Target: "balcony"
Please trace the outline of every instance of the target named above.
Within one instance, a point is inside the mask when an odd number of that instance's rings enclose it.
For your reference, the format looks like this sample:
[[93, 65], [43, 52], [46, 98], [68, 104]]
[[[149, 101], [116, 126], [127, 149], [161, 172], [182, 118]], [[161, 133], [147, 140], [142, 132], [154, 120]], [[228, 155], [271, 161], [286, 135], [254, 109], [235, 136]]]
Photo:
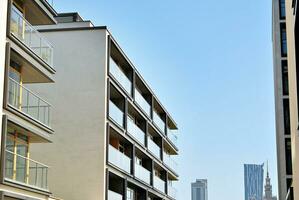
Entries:
[[123, 127], [124, 121], [124, 114], [110, 99], [109, 104], [109, 117], [119, 125], [122, 127]]
[[178, 137], [177, 134], [177, 130], [173, 130], [168, 128], [167, 131], [167, 136], [172, 143], [176, 146], [177, 146]]
[[135, 164], [135, 176], [139, 179], [143, 181], [148, 184], [150, 184], [150, 180], [151, 172], [142, 166], [138, 164]]
[[154, 156], [160, 159], [161, 159], [160, 152], [161, 152], [161, 148], [148, 136], [148, 149], [152, 154], [153, 152]]
[[151, 116], [150, 112], [151, 114], [151, 107], [150, 105], [145, 99], [140, 92], [136, 89], [135, 90], [135, 100], [137, 103], [148, 116], [150, 117]]
[[129, 134], [135, 138], [139, 143], [145, 146], [145, 134], [128, 116], [127, 118], [127, 127]]
[[173, 198], [176, 199], [177, 193], [177, 189], [170, 185], [168, 185], [168, 195]]
[[163, 162], [170, 168], [175, 172], [177, 172], [177, 164], [174, 159], [173, 156], [170, 155], [164, 152], [163, 153]]
[[109, 162], [123, 170], [128, 173], [131, 173], [131, 159], [123, 153], [118, 150], [111, 145], [109, 145]]
[[14, 36], [38, 56], [46, 63], [50, 66], [53, 67], [53, 48], [51, 44], [35, 29], [33, 27], [22, 15], [18, 10], [18, 9], [13, 6], [12, 6], [11, 10], [10, 25], [10, 31], [13, 36]]
[[11, 78], [9, 78], [8, 85], [8, 104], [28, 116], [49, 127], [50, 125], [50, 111], [51, 105], [37, 95], [32, 92]]
[[5, 179], [15, 182], [44, 190], [48, 190], [48, 166], [33, 160], [14, 153], [10, 151], [6, 150], [5, 167]]
[[108, 190], [108, 200], [122, 200], [123, 196], [120, 194], [110, 190]]
[[109, 70], [110, 72], [113, 76], [121, 85], [128, 93], [128, 94], [132, 95], [132, 83], [124, 73], [114, 61], [111, 57], [110, 60]]
[[153, 180], [153, 184], [154, 188], [155, 188], [160, 191], [164, 193], [165, 193], [165, 182], [158, 177], [156, 176], [154, 176]]
[[153, 120], [155, 124], [160, 130], [161, 131], [163, 132], [161, 133], [165, 133], [165, 123], [155, 111], [153, 113]]

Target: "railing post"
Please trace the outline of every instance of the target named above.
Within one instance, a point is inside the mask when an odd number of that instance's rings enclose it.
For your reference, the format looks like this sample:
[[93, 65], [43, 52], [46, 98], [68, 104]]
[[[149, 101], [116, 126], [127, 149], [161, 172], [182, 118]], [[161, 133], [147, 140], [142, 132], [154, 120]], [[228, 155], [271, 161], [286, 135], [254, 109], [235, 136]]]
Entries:
[[37, 163], [35, 163], [35, 171], [36, 169], [35, 176], [35, 184], [33, 185], [37, 186], [37, 173], [38, 175], [37, 170]]
[[26, 107], [27, 113], [28, 115], [29, 112], [29, 93], [30, 92], [26, 91], [27, 95], [26, 94], [27, 98], [26, 102], [27, 101]]
[[41, 183], [40, 187], [43, 188], [43, 184], [44, 174], [44, 168], [45, 167], [41, 166], [42, 172], [41, 179]]
[[48, 106], [48, 121], [47, 125], [49, 126], [50, 122], [50, 109], [51, 111], [50, 106]]
[[40, 122], [39, 115], [39, 113], [40, 109], [39, 111], [40, 107], [40, 100], [37, 96], [38, 100], [37, 111], [37, 118]]
[[42, 38], [39, 38], [39, 43], [40, 41], [39, 48], [39, 55], [42, 59]]
[[48, 168], [46, 168], [46, 176], [45, 185], [45, 189], [48, 189]]

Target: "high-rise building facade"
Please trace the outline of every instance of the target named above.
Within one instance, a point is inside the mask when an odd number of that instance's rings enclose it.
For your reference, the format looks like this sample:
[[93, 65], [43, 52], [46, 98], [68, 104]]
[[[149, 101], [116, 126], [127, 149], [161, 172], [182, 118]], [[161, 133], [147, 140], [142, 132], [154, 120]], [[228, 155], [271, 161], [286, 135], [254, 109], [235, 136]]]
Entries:
[[263, 200], [263, 173], [264, 175], [263, 165], [249, 164], [245, 164], [244, 167], [244, 176], [245, 196], [245, 200]]
[[[298, 129], [298, 97], [299, 85], [297, 80], [299, 75], [296, 63], [298, 56], [298, 52], [296, 48], [298, 44], [298, 38], [296, 38], [298, 34], [297, 15], [298, 17], [297, 8], [299, 3], [295, 0], [273, 0], [273, 40], [274, 62], [274, 72], [276, 72], [275, 77], [276, 121], [277, 149], [278, 161], [279, 195], [279, 199], [286, 199], [291, 200], [299, 198], [299, 179], [294, 177], [298, 177], [299, 161], [296, 154], [299, 150]], [[279, 67], [282, 67], [281, 64], [283, 60], [288, 69], [286, 74], [278, 74]], [[289, 100], [280, 100], [283, 93], [283, 88], [288, 88], [287, 99]], [[284, 108], [281, 103], [283, 101], [287, 102], [287, 104]], [[287, 127], [287, 131], [281, 127]], [[287, 126], [283, 124], [288, 122]]]
[[49, 175], [49, 186], [54, 194], [66, 200], [136, 200], [145, 200], [176, 199], [176, 191], [175, 184], [178, 180], [177, 166], [175, 158], [178, 153], [177, 140], [177, 125], [160, 101], [105, 26], [95, 26], [89, 21], [85, 21], [76, 13], [60, 13], [55, 19], [59, 22], [54, 25], [46, 25], [36, 27], [51, 43], [55, 49], [54, 64], [59, 67], [55, 76], [55, 84], [33, 87], [37, 91], [42, 93], [56, 107], [53, 111], [52, 124], [55, 134], [52, 145], [41, 145], [31, 150], [35, 152], [44, 151], [48, 156], [39, 156], [38, 159], [49, 164], [51, 168]]
[[0, 92], [1, 118], [0, 123], [1, 129], [0, 189], [0, 200], [47, 200], [54, 199], [48, 187], [48, 174], [50, 170], [47, 163], [41, 162], [37, 157], [48, 156], [41, 150], [33, 153], [32, 150], [36, 144], [42, 146], [51, 143], [51, 136], [54, 132], [50, 118], [53, 108], [46, 98], [42, 94], [43, 91], [39, 92], [30, 88], [35, 85], [44, 85], [53, 84], [56, 66], [53, 65], [53, 55], [55, 50], [45, 37], [34, 28], [34, 25], [49, 24], [56, 24], [56, 13], [47, 1], [43, 0], [0, 0], [0, 7]]
[[208, 183], [207, 179], [197, 179], [196, 182], [192, 183], [191, 184], [191, 194], [192, 200], [208, 200]]

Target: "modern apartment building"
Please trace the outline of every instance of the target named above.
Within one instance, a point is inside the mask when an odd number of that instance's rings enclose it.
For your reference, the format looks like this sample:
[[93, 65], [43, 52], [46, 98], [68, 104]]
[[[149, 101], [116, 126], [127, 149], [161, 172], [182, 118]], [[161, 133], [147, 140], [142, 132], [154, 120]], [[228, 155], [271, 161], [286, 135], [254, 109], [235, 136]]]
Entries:
[[197, 179], [196, 182], [192, 183], [191, 184], [191, 199], [194, 200], [208, 200], [208, 183], [207, 179]]
[[52, 145], [40, 145], [33, 149], [34, 152], [45, 151], [47, 156], [40, 155], [38, 159], [50, 165], [49, 178], [49, 185], [53, 194], [67, 200], [121, 200], [176, 199], [176, 191], [175, 184], [178, 180], [177, 167], [175, 158], [178, 153], [177, 140], [177, 126], [175, 122], [121, 48], [105, 26], [95, 26], [89, 21], [85, 21], [76, 13], [61, 13], [55, 18], [59, 24], [38, 26], [38, 30], [49, 40], [55, 49], [53, 62], [57, 69], [54, 85], [39, 85], [33, 88], [41, 93], [55, 105], [51, 124], [55, 132]]
[[296, 64], [297, 53], [296, 48], [298, 41], [296, 40], [298, 25], [296, 25], [297, 21], [297, 7], [298, 5], [296, 0], [273, 0], [273, 42], [274, 56], [275, 88], [276, 110], [277, 153], [278, 157], [278, 167], [279, 189], [279, 199], [289, 199], [291, 200], [299, 198], [299, 182], [298, 175], [299, 163], [296, 152], [299, 150], [298, 131], [298, 85], [297, 80], [298, 70]]
[[263, 174], [264, 176], [263, 163], [262, 165], [250, 164], [245, 164], [244, 167], [244, 182], [245, 196], [245, 200], [263, 200]]
[[279, 195], [283, 200], [286, 196], [292, 182], [292, 160], [291, 137], [290, 118], [289, 95], [288, 57], [286, 23], [286, 4], [285, 0], [273, 0], [273, 26], [272, 24], [273, 33], [272, 37], [273, 41], [274, 69], [275, 91], [275, 99], [276, 121], [276, 131], [277, 149], [278, 171], [278, 175]]
[[0, 172], [0, 200], [47, 200], [54, 199], [52, 196], [48, 186], [48, 174], [49, 170], [48, 163], [42, 163], [37, 157], [46, 155], [42, 150], [34, 153], [30, 150], [36, 145], [43, 145], [51, 142], [50, 135], [54, 132], [50, 122], [50, 117], [52, 110], [51, 104], [38, 92], [30, 88], [34, 85], [47, 85], [54, 82], [55, 67], [52, 62], [54, 51], [53, 47], [44, 36], [33, 27], [34, 25], [49, 24], [56, 24], [55, 17], [57, 14], [46, 0], [1, 0], [0, 5], [0, 92], [1, 118], [0, 122], [1, 130], [1, 148], [0, 153], [1, 157]]

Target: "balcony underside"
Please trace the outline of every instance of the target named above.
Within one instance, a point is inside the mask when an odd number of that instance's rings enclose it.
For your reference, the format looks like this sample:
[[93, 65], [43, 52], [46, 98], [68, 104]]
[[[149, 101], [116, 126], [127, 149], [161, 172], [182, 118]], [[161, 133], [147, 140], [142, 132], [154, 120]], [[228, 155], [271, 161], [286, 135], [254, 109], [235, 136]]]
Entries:
[[3, 126], [7, 126], [8, 122], [12, 127], [16, 127], [24, 132], [28, 136], [31, 138], [31, 143], [51, 143], [49, 131], [46, 131], [33, 124], [14, 114], [8, 111], [4, 111], [5, 115], [4, 116], [6, 124], [7, 125], [3, 124]]
[[24, 5], [26, 12], [27, 17], [25, 18], [33, 25], [41, 25], [56, 24], [57, 22], [54, 17], [57, 14], [54, 10], [49, 4], [46, 0], [24, 0]]
[[[23, 69], [22, 73], [23, 77], [23, 83], [49, 83], [54, 82], [54, 75], [53, 77], [54, 72], [53, 70], [46, 67], [35, 59], [35, 55], [33, 55], [33, 53], [26, 51], [20, 47], [20, 46], [13, 42], [9, 43], [8, 51], [10, 55], [6, 55], [9, 56], [8, 60], [14, 59], [15, 61], [24, 66]], [[7, 64], [9, 65], [9, 61]]]

